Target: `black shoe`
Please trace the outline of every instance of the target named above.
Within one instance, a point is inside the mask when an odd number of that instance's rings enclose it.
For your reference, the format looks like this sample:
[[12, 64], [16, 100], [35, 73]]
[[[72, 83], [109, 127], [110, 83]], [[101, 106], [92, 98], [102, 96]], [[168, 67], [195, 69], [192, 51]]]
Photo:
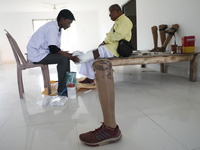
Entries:
[[86, 78], [82, 81], [79, 81], [79, 83], [90, 83], [90, 84], [94, 83], [94, 80], [92, 79]]

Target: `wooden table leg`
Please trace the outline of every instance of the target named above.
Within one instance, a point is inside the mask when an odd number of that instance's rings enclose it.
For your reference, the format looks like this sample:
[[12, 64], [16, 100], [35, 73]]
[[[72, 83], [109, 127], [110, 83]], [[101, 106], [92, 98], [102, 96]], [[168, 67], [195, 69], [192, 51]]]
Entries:
[[165, 73], [165, 70], [164, 63], [161, 63], [160, 66], [160, 71], [161, 73]]
[[142, 63], [141, 68], [146, 68], [146, 66], [147, 65], [143, 64]]
[[190, 61], [190, 69], [189, 80], [193, 82], [195, 82], [197, 77], [197, 64], [198, 54], [194, 54], [194, 56], [193, 60]]

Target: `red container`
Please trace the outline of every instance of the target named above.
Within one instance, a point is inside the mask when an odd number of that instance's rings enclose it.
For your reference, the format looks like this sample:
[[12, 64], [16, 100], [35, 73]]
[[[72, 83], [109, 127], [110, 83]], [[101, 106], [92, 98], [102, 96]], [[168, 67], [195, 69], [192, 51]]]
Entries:
[[182, 46], [184, 47], [188, 47], [195, 46], [195, 36], [186, 36], [182, 38]]
[[194, 52], [195, 44], [195, 36], [186, 36], [182, 38], [182, 41], [183, 53], [193, 53]]

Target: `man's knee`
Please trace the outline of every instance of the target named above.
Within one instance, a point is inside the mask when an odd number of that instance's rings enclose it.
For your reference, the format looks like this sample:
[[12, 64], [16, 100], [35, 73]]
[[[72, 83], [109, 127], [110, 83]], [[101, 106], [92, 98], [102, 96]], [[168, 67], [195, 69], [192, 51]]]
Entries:
[[70, 60], [64, 56], [62, 55], [61, 55], [59, 60], [58, 63], [59, 64], [65, 66], [69, 66], [70, 62]]

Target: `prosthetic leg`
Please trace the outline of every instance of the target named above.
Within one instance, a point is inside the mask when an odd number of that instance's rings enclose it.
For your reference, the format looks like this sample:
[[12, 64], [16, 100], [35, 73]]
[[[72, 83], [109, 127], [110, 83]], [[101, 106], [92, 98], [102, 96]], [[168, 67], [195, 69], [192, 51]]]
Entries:
[[98, 60], [93, 63], [93, 69], [95, 73], [95, 78], [98, 91], [99, 98], [103, 115], [104, 123], [105, 125], [110, 127], [115, 128], [117, 124], [116, 125], [115, 114], [115, 99], [114, 86], [113, 71], [111, 62], [110, 62], [107, 60]]
[[158, 37], [157, 30], [157, 26], [154, 26], [150, 29], [152, 29], [153, 40], [154, 44], [154, 48], [151, 50], [149, 51], [156, 51], [158, 46]]
[[[163, 24], [164, 25], [159, 25], [160, 38], [161, 40], [162, 47], [155, 47], [155, 44], [157, 44], [157, 34], [155, 26], [152, 27], [152, 31], [154, 43], [154, 47], [151, 51], [150, 49], [150, 52], [165, 52], [166, 50], [166, 48], [170, 41], [172, 37], [175, 33], [178, 30], [179, 26], [178, 24], [173, 24], [171, 28], [168, 30], [166, 30], [168, 26]], [[167, 39], [166, 37], [165, 33], [166, 34], [167, 32], [168, 34]]]
[[[152, 29], [153, 39], [154, 43], [154, 47], [151, 51], [150, 49], [150, 52], [164, 52], [165, 50], [160, 47], [159, 48], [157, 44], [158, 38], [158, 33], [157, 32], [158, 28], [155, 26], [154, 26], [150, 29]], [[162, 46], [165, 40], [166, 40], [166, 37], [165, 32], [166, 34], [165, 30], [166, 30], [168, 26], [163, 24], [161, 25], [159, 25], [159, 31], [160, 35], [161, 43]]]
[[95, 74], [95, 78], [97, 86], [98, 91], [99, 99], [101, 106], [103, 117], [103, 122], [101, 126], [97, 129], [79, 135], [79, 140], [86, 145], [93, 146], [98, 146], [115, 142], [121, 139], [122, 135], [118, 125], [116, 124], [115, 115], [115, 94], [114, 83], [113, 74], [112, 63], [107, 60], [103, 60], [99, 59], [101, 60], [97, 60], [93, 63], [93, 67]]
[[173, 24], [171, 28], [167, 31], [168, 35], [162, 46], [162, 48], [166, 49], [166, 48], [170, 41], [173, 36], [177, 30], [178, 30], [179, 26], [178, 24]]
[[166, 40], [166, 33], [165, 35], [166, 31], [165, 31], [168, 27], [169, 26], [162, 24], [164, 25], [159, 25], [159, 31], [160, 35], [161, 45], [163, 45], [165, 40]]

